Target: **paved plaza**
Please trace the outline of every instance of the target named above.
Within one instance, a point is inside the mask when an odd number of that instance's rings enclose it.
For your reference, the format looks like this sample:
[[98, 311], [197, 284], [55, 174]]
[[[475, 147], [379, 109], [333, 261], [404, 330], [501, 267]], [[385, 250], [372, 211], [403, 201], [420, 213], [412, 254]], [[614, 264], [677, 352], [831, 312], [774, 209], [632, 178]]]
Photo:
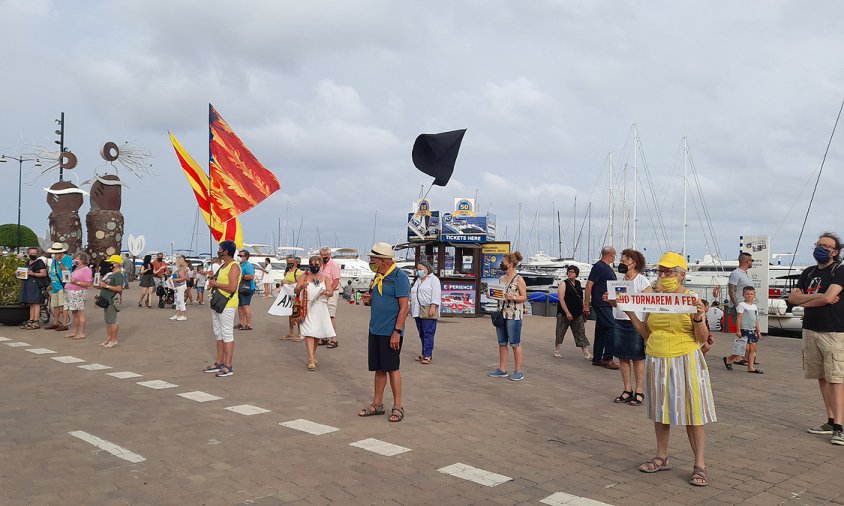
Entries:
[[0, 502], [4, 505], [86, 505], [371, 504], [434, 505], [494, 504], [844, 504], [843, 448], [829, 444], [829, 437], [806, 434], [806, 428], [827, 421], [816, 383], [801, 379], [801, 340], [769, 336], [760, 343], [761, 375], [747, 374], [742, 366], [727, 372], [720, 360], [731, 348], [730, 335], [720, 334], [708, 358], [719, 423], [707, 426], [706, 460], [711, 484], [703, 489], [688, 485], [692, 456], [684, 430], [673, 429], [671, 447], [674, 470], [652, 474], [639, 473], [636, 466], [654, 456], [655, 440], [643, 408], [612, 403], [622, 389], [619, 373], [584, 362], [569, 333], [563, 346], [564, 359], [553, 358], [554, 318], [528, 317], [523, 326], [525, 380], [519, 383], [485, 376], [497, 366], [497, 343], [489, 318], [445, 319], [439, 325], [432, 365], [413, 362], [421, 347], [414, 327], [407, 332], [402, 356], [405, 420], [389, 424], [386, 415], [360, 419], [356, 413], [371, 400], [372, 380], [366, 361], [367, 307], [341, 305], [338, 311], [340, 347], [317, 350], [318, 371], [307, 372], [304, 344], [278, 340], [287, 330], [286, 320], [266, 315], [267, 299], [254, 298], [254, 331], [236, 331], [234, 377], [218, 378], [200, 371], [214, 359], [209, 308], [188, 305], [188, 322], [170, 321], [171, 310], [137, 308], [138, 288], [133, 286], [119, 315], [120, 347], [111, 350], [99, 347], [105, 332], [101, 311], [89, 301], [88, 339], [74, 342], [53, 331], [0, 328], [3, 402], [0, 406]]

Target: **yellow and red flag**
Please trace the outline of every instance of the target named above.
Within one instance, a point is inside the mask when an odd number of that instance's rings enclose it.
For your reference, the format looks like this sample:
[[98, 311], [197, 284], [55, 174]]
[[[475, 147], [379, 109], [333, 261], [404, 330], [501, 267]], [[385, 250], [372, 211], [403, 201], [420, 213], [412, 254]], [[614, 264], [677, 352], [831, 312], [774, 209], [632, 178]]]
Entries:
[[209, 105], [210, 167], [210, 189], [209, 198], [212, 214], [223, 221], [227, 221], [251, 209], [274, 192], [280, 189], [280, 184], [275, 175], [262, 165], [235, 134], [210, 103]]
[[216, 241], [230, 240], [234, 241], [239, 249], [243, 247], [242, 230], [238, 219], [234, 218], [224, 222], [216, 216], [212, 217], [209, 198], [209, 181], [207, 176], [191, 156], [183, 148], [173, 134], [169, 133], [170, 139], [186, 177], [193, 191], [202, 214], [211, 231], [212, 235]]

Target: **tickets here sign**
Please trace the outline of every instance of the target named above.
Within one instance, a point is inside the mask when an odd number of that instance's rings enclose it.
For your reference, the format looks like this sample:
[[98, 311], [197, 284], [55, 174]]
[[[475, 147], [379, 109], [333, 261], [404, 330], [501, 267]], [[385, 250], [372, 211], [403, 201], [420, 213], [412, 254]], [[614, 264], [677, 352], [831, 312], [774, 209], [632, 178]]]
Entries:
[[697, 309], [696, 305], [699, 299], [697, 295], [692, 293], [688, 294], [668, 293], [618, 293], [616, 296], [617, 307], [623, 311], [630, 311], [652, 313], [664, 313], [681, 314], [696, 313]]

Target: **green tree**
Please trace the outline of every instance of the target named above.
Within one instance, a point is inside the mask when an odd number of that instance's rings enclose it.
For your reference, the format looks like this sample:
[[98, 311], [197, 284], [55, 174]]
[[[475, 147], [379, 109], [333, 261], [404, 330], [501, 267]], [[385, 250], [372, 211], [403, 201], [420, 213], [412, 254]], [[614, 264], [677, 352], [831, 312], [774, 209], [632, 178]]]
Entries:
[[[14, 248], [18, 246], [17, 241], [17, 224], [5, 224], [0, 226], [0, 247]], [[36, 234], [29, 228], [21, 224], [20, 229], [20, 247], [38, 247], [39, 245]]]

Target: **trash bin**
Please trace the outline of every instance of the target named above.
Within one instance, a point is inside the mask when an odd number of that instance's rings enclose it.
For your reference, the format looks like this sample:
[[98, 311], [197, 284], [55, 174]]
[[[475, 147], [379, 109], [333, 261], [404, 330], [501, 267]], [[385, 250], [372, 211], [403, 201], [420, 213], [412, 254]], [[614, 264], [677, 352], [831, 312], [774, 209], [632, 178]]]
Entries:
[[528, 294], [528, 300], [530, 303], [532, 316], [549, 316], [548, 311], [549, 304], [548, 303], [548, 294], [541, 292], [536, 292]]

